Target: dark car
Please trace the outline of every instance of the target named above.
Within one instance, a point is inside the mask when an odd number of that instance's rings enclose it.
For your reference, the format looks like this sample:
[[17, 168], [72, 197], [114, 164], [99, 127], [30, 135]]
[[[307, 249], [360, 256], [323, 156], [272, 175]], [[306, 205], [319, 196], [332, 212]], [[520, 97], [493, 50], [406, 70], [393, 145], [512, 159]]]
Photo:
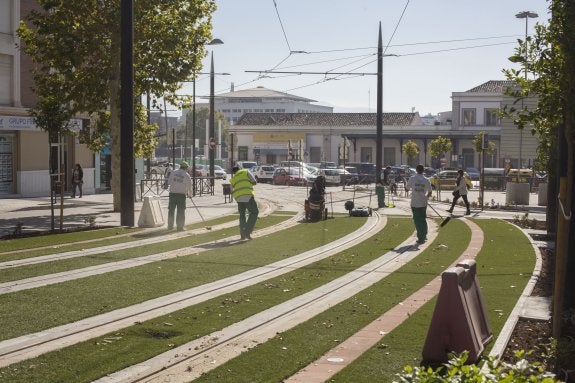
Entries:
[[355, 167], [357, 171], [358, 175], [358, 183], [368, 184], [375, 182], [376, 173], [376, 169], [375, 164], [367, 162], [350, 162], [345, 164], [347, 168], [348, 167]]

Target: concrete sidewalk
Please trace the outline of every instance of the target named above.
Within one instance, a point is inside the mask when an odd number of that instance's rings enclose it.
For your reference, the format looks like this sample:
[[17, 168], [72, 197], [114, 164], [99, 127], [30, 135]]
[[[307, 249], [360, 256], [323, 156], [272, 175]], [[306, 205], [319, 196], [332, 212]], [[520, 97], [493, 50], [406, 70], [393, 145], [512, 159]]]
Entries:
[[[49, 197], [23, 198], [0, 199], [0, 238], [11, 235], [21, 227], [22, 233], [39, 232], [49, 232], [52, 227], [52, 213], [55, 230], [60, 229], [60, 198], [54, 202], [53, 209]], [[110, 193], [85, 195], [81, 198], [72, 198], [65, 196], [63, 203], [63, 230], [89, 226], [90, 219], [94, 219], [94, 224], [101, 227], [110, 226], [120, 226], [120, 212], [113, 212], [113, 195]], [[262, 198], [277, 203], [281, 210], [300, 211], [308, 191], [305, 187], [292, 187], [263, 184], [257, 184], [256, 189], [256, 200]], [[363, 192], [354, 193], [349, 187], [344, 190], [340, 187], [326, 187], [326, 207], [334, 212], [345, 213], [344, 201], [354, 199], [357, 206], [377, 207], [377, 200], [371, 184]], [[205, 220], [237, 212], [236, 202], [226, 202], [222, 189], [218, 180], [214, 195], [195, 196], [193, 201]], [[531, 193], [529, 205], [498, 209], [472, 210], [473, 215], [509, 219], [529, 212], [529, 219], [545, 220], [546, 207], [538, 205], [538, 193]], [[385, 214], [410, 214], [409, 197], [399, 196], [393, 198], [397, 208], [385, 209]], [[490, 204], [505, 206], [505, 191], [485, 191], [485, 200]], [[186, 212], [186, 225], [202, 220], [192, 202], [188, 200]], [[168, 197], [166, 192], [159, 197], [161, 209], [166, 221]], [[431, 202], [432, 206], [442, 215], [447, 216], [448, 205], [438, 202]], [[137, 227], [143, 203], [134, 202], [134, 223]], [[469, 193], [469, 202], [478, 200], [479, 190], [473, 189]], [[444, 190], [441, 194], [441, 200], [451, 199], [451, 193]], [[462, 216], [464, 209], [457, 206], [454, 213]], [[432, 209], [427, 209], [430, 217], [436, 216]], [[437, 192], [432, 195], [437, 198]]]

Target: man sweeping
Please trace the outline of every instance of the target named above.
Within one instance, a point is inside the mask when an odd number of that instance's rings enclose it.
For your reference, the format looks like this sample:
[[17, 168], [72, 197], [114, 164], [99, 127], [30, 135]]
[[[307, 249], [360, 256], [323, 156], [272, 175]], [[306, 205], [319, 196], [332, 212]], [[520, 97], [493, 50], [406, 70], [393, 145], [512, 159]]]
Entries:
[[185, 162], [181, 162], [179, 169], [171, 172], [168, 178], [169, 193], [168, 214], [168, 230], [172, 230], [174, 225], [174, 214], [176, 213], [175, 219], [176, 225], [178, 231], [183, 231], [185, 222], [186, 196], [193, 194], [192, 189], [192, 181], [190, 176], [187, 171], [189, 165]]
[[247, 169], [240, 169], [238, 165], [232, 168], [233, 175], [230, 181], [232, 188], [232, 195], [238, 204], [240, 235], [242, 240], [246, 239], [251, 240], [251, 235], [257, 220], [259, 212], [254, 196], [254, 186], [257, 182], [251, 172]]
[[412, 190], [411, 197], [411, 207], [413, 218], [417, 233], [417, 244], [423, 244], [427, 239], [428, 228], [426, 220], [427, 199], [431, 197], [432, 189], [430, 182], [423, 174], [424, 168], [420, 163], [416, 168], [417, 175], [411, 176], [406, 185], [406, 190]]

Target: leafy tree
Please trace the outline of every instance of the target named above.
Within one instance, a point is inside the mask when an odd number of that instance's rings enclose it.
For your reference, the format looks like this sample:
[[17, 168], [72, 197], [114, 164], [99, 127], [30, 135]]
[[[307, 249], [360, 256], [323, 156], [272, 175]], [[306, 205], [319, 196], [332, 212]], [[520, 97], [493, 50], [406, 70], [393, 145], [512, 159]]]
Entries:
[[409, 160], [411, 160], [418, 156], [420, 152], [420, 150], [418, 146], [414, 141], [410, 140], [403, 144], [402, 149], [403, 153], [407, 156]]
[[[99, 152], [108, 142], [112, 152], [112, 173], [119, 176], [120, 162], [120, 111], [119, 107], [120, 87], [120, 28], [121, 24], [120, 0], [37, 0], [42, 9], [31, 11], [27, 16], [30, 27], [21, 22], [18, 32], [22, 42], [22, 50], [31, 57], [35, 64], [34, 74], [35, 92], [41, 99], [54, 92], [49, 83], [51, 78], [57, 78], [61, 85], [59, 95], [71, 109], [72, 115], [83, 113], [90, 116], [93, 128], [89, 135], [79, 137], [93, 150]], [[158, 98], [165, 95], [169, 101], [183, 81], [200, 71], [202, 58], [206, 54], [204, 46], [211, 38], [211, 18], [215, 8], [215, 0], [139, 0], [134, 3], [134, 94], [151, 93], [153, 104], [157, 105]], [[135, 119], [135, 152], [142, 154], [150, 153], [155, 143], [154, 136], [155, 128], [146, 125], [142, 107], [137, 107]], [[114, 211], [120, 211], [120, 177], [115, 175], [112, 179], [112, 189], [114, 193]]]
[[[570, 0], [551, 0], [550, 4], [551, 18], [549, 25], [536, 25], [534, 36], [525, 41], [519, 40], [519, 46], [509, 61], [520, 64], [520, 70], [508, 69], [504, 71], [508, 79], [514, 80], [519, 84], [519, 88], [508, 93], [516, 99], [516, 105], [524, 98], [534, 95], [538, 98], [537, 108], [530, 110], [515, 107], [505, 111], [515, 122], [520, 129], [530, 122], [540, 141], [539, 151], [540, 159], [546, 164], [551, 176], [555, 174], [565, 177], [566, 191], [561, 206], [556, 206], [554, 199], [557, 192], [551, 189], [548, 207], [548, 222], [555, 222], [549, 216], [574, 215], [575, 191], [575, 3]], [[566, 267], [558, 266], [555, 280], [554, 323], [554, 336], [560, 333], [560, 320], [563, 308], [575, 308], [575, 283], [572, 278], [567, 277], [575, 272], [573, 257], [575, 253], [575, 220], [571, 219], [569, 223], [556, 219], [565, 226], [557, 228], [556, 232], [562, 232], [567, 243], [557, 243], [556, 257], [558, 264], [565, 262]], [[565, 158], [558, 159], [559, 152], [565, 153]], [[525, 72], [533, 74], [533, 78], [525, 77]], [[565, 301], [559, 300], [558, 295], [565, 295]], [[563, 152], [560, 145], [566, 148]]]
[[436, 139], [432, 140], [429, 144], [429, 149], [431, 156], [440, 158], [439, 157], [443, 156], [447, 152], [451, 151], [452, 147], [452, 143], [450, 139], [440, 136], [439, 135]]
[[[480, 132], [475, 136], [472, 141], [474, 149], [479, 155], [483, 155], [483, 143], [484, 135], [487, 134], [484, 131]], [[494, 152], [496, 148], [496, 145], [494, 141], [488, 140], [488, 146], [485, 150], [486, 154], [490, 154]]]

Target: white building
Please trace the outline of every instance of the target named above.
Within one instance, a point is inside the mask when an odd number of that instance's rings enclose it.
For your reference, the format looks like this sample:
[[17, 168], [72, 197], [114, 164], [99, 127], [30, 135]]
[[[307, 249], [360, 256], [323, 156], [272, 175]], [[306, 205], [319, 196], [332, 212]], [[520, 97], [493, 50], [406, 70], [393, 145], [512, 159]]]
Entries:
[[[481, 132], [486, 132], [490, 141], [495, 143], [496, 151], [485, 157], [485, 167], [504, 167], [507, 162], [513, 167], [517, 166], [520, 155], [524, 166], [532, 165], [536, 154], [537, 141], [527, 130], [522, 134], [511, 121], [499, 118], [499, 111], [506, 105], [512, 105], [514, 100], [505, 94], [505, 89], [516, 84], [508, 81], [489, 81], [465, 92], [454, 92], [452, 97], [453, 111], [439, 113], [433, 125], [425, 125], [418, 113], [383, 113], [383, 140], [382, 145], [383, 165], [415, 164], [419, 163], [437, 168], [441, 166], [452, 167], [481, 167], [480, 158], [473, 145], [473, 139]], [[277, 163], [288, 158], [290, 150], [294, 156], [307, 162], [319, 162], [323, 161], [342, 162], [341, 146], [350, 146], [346, 161], [375, 162], [376, 146], [376, 113], [269, 113], [246, 113], [228, 132], [235, 137], [231, 160], [254, 160], [263, 163]], [[441, 158], [432, 158], [428, 150], [429, 143], [439, 136], [451, 138], [452, 149]], [[418, 157], [409, 159], [403, 154], [402, 147], [409, 140], [415, 141], [421, 151]], [[536, 99], [524, 101], [533, 107]]]
[[216, 95], [214, 101], [215, 109], [223, 113], [231, 125], [235, 124], [244, 113], [333, 113], [333, 108], [331, 107], [313, 104], [316, 100], [306, 98], [261, 87], [235, 91], [233, 90], [228, 93]]

